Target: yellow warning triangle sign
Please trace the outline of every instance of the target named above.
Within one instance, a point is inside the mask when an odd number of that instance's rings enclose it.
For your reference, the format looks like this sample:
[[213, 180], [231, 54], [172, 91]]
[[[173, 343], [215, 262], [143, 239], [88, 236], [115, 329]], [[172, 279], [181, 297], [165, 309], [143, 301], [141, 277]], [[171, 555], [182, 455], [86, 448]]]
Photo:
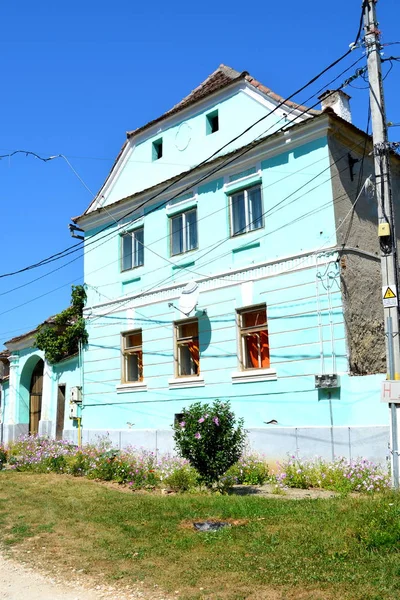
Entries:
[[383, 297], [383, 299], [389, 299], [396, 298], [396, 294], [394, 293], [390, 287], [387, 287], [386, 291]]

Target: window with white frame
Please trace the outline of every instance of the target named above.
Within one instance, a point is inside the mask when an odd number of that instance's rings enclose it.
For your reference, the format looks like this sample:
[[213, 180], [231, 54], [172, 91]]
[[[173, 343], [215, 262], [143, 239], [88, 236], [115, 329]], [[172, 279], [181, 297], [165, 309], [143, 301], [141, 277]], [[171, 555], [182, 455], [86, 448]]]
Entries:
[[241, 310], [237, 312], [238, 321], [240, 352], [240, 362], [241, 370], [266, 368], [270, 368], [270, 362], [269, 341], [267, 320], [266, 305], [261, 305]]
[[231, 235], [233, 236], [245, 233], [263, 227], [262, 201], [261, 192], [261, 185], [256, 185], [229, 195], [230, 209]]
[[170, 222], [171, 248], [171, 255], [176, 255], [196, 249], [198, 246], [197, 229], [197, 209], [191, 209], [171, 217]]
[[132, 269], [144, 265], [144, 228], [142, 227], [121, 235], [121, 270], [124, 271]]
[[175, 375], [178, 377], [199, 376], [200, 372], [200, 359], [199, 344], [198, 319], [184, 321], [175, 323], [175, 351], [176, 371]]
[[137, 330], [121, 334], [122, 338], [122, 352], [123, 356], [122, 379], [122, 383], [131, 383], [143, 381], [143, 362], [142, 339], [142, 330]]

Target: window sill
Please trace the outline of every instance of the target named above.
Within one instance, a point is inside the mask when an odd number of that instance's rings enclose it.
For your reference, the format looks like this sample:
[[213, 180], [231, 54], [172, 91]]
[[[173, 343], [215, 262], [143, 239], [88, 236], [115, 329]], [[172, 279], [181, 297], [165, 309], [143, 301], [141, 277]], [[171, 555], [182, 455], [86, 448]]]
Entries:
[[141, 382], [134, 382], [123, 384], [117, 385], [116, 388], [117, 393], [136, 392], [143, 391], [147, 391], [147, 383], [143, 381], [139, 381]]
[[203, 378], [196, 376], [191, 377], [185, 377], [175, 378], [168, 381], [169, 389], [177, 389], [197, 387], [205, 387], [205, 382]]
[[277, 380], [276, 370], [270, 368], [266, 369], [250, 369], [242, 371], [232, 373], [231, 376], [233, 385], [234, 384], [238, 383], [257, 382], [273, 380]]

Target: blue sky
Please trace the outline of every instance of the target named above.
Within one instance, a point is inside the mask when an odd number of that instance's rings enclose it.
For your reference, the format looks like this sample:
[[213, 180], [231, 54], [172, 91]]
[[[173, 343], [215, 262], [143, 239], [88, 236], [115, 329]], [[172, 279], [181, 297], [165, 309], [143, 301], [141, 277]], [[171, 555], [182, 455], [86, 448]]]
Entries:
[[[244, 70], [281, 95], [287, 96], [345, 51], [355, 35], [359, 21], [361, 0], [337, 0], [334, 4], [312, 0], [305, 5], [291, 0], [281, 3], [249, 0], [245, 3], [224, 0], [190, 3], [181, 1], [142, 3], [123, 0], [114, 3], [101, 0], [58, 2], [18, 0], [0, 6], [2, 92], [0, 98], [0, 155], [21, 149], [47, 156], [63, 153], [93, 194], [101, 186], [125, 138], [125, 133], [162, 114], [195, 87], [221, 63]], [[62, 158], [44, 164], [33, 157], [17, 156], [0, 160], [1, 250], [0, 274], [16, 270], [70, 246], [73, 242], [67, 228], [70, 218], [83, 212], [93, 197]], [[71, 283], [82, 283], [82, 259], [63, 267], [68, 259], [24, 274], [0, 280], [0, 342], [30, 329], [68, 305]], [[384, 42], [400, 42], [400, 3], [396, 0], [381, 0], [377, 6]], [[358, 79], [347, 91], [352, 97], [353, 123], [365, 129], [367, 118], [367, 93], [364, 80]], [[400, 63], [395, 63], [385, 82], [388, 119], [400, 123], [398, 99]], [[362, 54], [362, 49], [357, 51], [315, 86], [295, 98], [301, 103]], [[386, 56], [400, 56], [400, 44], [386, 48]], [[400, 128], [392, 129], [391, 139], [400, 140]], [[62, 267], [56, 272], [37, 280], [55, 267]]]

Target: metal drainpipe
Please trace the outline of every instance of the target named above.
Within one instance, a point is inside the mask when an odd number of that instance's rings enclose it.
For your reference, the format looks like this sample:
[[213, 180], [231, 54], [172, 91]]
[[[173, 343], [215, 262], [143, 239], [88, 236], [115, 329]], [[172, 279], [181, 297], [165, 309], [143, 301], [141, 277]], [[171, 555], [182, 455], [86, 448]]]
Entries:
[[329, 282], [329, 275], [330, 271], [328, 271], [326, 278], [326, 287], [328, 303], [328, 308], [330, 324], [331, 343], [332, 363], [332, 374], [336, 374], [336, 357], [335, 350], [334, 331], [333, 312], [331, 292], [331, 288]]
[[319, 336], [320, 346], [321, 374], [325, 374], [324, 348], [323, 343], [323, 335], [321, 315], [320, 298], [319, 292], [318, 261], [318, 256], [316, 256], [316, 290], [317, 312], [317, 316]]

